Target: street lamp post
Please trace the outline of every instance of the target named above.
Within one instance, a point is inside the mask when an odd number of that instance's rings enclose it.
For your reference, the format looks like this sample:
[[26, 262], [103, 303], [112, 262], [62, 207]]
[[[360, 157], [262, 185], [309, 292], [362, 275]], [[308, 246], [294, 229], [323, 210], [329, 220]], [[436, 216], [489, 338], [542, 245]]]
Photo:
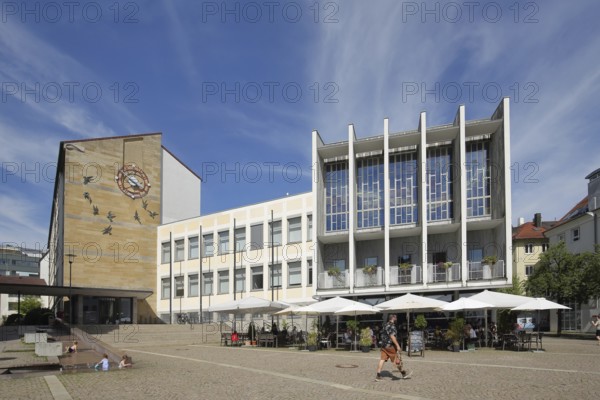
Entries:
[[67, 255], [69, 263], [69, 328], [70, 334], [72, 333], [73, 311], [72, 287], [72, 264], [76, 255], [69, 253]]

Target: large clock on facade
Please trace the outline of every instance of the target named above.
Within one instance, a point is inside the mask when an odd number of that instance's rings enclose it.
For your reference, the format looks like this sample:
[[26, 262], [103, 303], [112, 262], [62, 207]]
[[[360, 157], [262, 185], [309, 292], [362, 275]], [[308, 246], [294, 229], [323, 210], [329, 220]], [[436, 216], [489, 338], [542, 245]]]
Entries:
[[134, 164], [127, 164], [120, 169], [115, 177], [115, 180], [119, 188], [124, 194], [133, 199], [141, 198], [148, 194], [151, 185], [147, 176], [143, 170]]

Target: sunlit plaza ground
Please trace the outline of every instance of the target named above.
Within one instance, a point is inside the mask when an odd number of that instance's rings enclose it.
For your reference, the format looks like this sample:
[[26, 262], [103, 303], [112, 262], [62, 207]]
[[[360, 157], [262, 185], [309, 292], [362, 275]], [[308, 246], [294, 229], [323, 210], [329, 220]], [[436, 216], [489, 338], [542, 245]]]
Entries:
[[[379, 353], [375, 349], [369, 353], [358, 353], [333, 349], [310, 352], [282, 348], [222, 347], [217, 344], [183, 343], [164, 345], [159, 339], [141, 340], [136, 343], [117, 343], [119, 350], [134, 357], [135, 367], [127, 370], [114, 369], [108, 372], [94, 372], [65, 373], [54, 375], [69, 397], [54, 397], [49, 388], [47, 374], [40, 374], [35, 376], [0, 380], [0, 399], [51, 399], [56, 398], [89, 399], [195, 399], [370, 399], [398, 398], [403, 399], [567, 399], [594, 399], [600, 391], [600, 348], [595, 341], [546, 337], [543, 342], [544, 353], [486, 348], [457, 353], [444, 350], [425, 351], [425, 357], [408, 357], [403, 353], [404, 362], [414, 373], [410, 380], [401, 380], [388, 363], [384, 368], [383, 379], [380, 383], [374, 380]], [[1, 353], [0, 357], [3, 361], [9, 353]]]

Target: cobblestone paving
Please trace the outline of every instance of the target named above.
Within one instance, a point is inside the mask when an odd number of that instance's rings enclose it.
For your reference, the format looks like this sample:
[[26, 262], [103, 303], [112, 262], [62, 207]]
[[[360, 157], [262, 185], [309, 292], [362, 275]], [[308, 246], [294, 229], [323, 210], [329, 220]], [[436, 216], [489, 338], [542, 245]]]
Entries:
[[[329, 350], [312, 353], [282, 349], [233, 348], [210, 345], [187, 345], [163, 346], [153, 343], [128, 349], [124, 343], [122, 349], [134, 357], [134, 369], [59, 375], [59, 379], [74, 399], [118, 398], [139, 399], [182, 399], [201, 398], [212, 399], [227, 398], [262, 399], [266, 398], [347, 400], [400, 398], [405, 399], [502, 399], [592, 399], [600, 392], [600, 368], [597, 363], [600, 347], [589, 341], [546, 338], [544, 342], [545, 353], [520, 352], [485, 349], [472, 352], [456, 353], [445, 351], [427, 351], [424, 357], [404, 357], [407, 367], [415, 372], [411, 380], [400, 380], [389, 364], [384, 367], [384, 379], [380, 382], [373, 381], [379, 353], [373, 351], [368, 354]], [[52, 399], [42, 378], [35, 377], [15, 380], [0, 381], [0, 398], [15, 399]]]

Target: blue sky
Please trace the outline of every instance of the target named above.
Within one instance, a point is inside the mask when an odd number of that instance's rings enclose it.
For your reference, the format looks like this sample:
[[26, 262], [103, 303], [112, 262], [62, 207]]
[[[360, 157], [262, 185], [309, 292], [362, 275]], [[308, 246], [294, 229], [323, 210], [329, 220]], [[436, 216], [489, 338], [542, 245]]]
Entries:
[[427, 111], [428, 126], [451, 123], [459, 105], [465, 103], [467, 120], [490, 117], [503, 95], [511, 98], [513, 197], [513, 223], [520, 216], [530, 219], [538, 211], [548, 220], [559, 218], [587, 193], [585, 175], [600, 166], [600, 136], [596, 133], [600, 68], [599, 2], [570, 3], [562, 1], [526, 2], [439, 2], [355, 1], [310, 1], [284, 2], [145, 2], [75, 2], [71, 7], [59, 2], [3, 2], [0, 26], [1, 111], [0, 116], [0, 241], [33, 246], [46, 243], [59, 141], [163, 131], [163, 144], [203, 178], [202, 204], [204, 214], [311, 190], [311, 130], [317, 129], [326, 143], [347, 139], [348, 124], [353, 123], [359, 138], [382, 133], [384, 117], [389, 117], [391, 132], [416, 129], [420, 111]]

